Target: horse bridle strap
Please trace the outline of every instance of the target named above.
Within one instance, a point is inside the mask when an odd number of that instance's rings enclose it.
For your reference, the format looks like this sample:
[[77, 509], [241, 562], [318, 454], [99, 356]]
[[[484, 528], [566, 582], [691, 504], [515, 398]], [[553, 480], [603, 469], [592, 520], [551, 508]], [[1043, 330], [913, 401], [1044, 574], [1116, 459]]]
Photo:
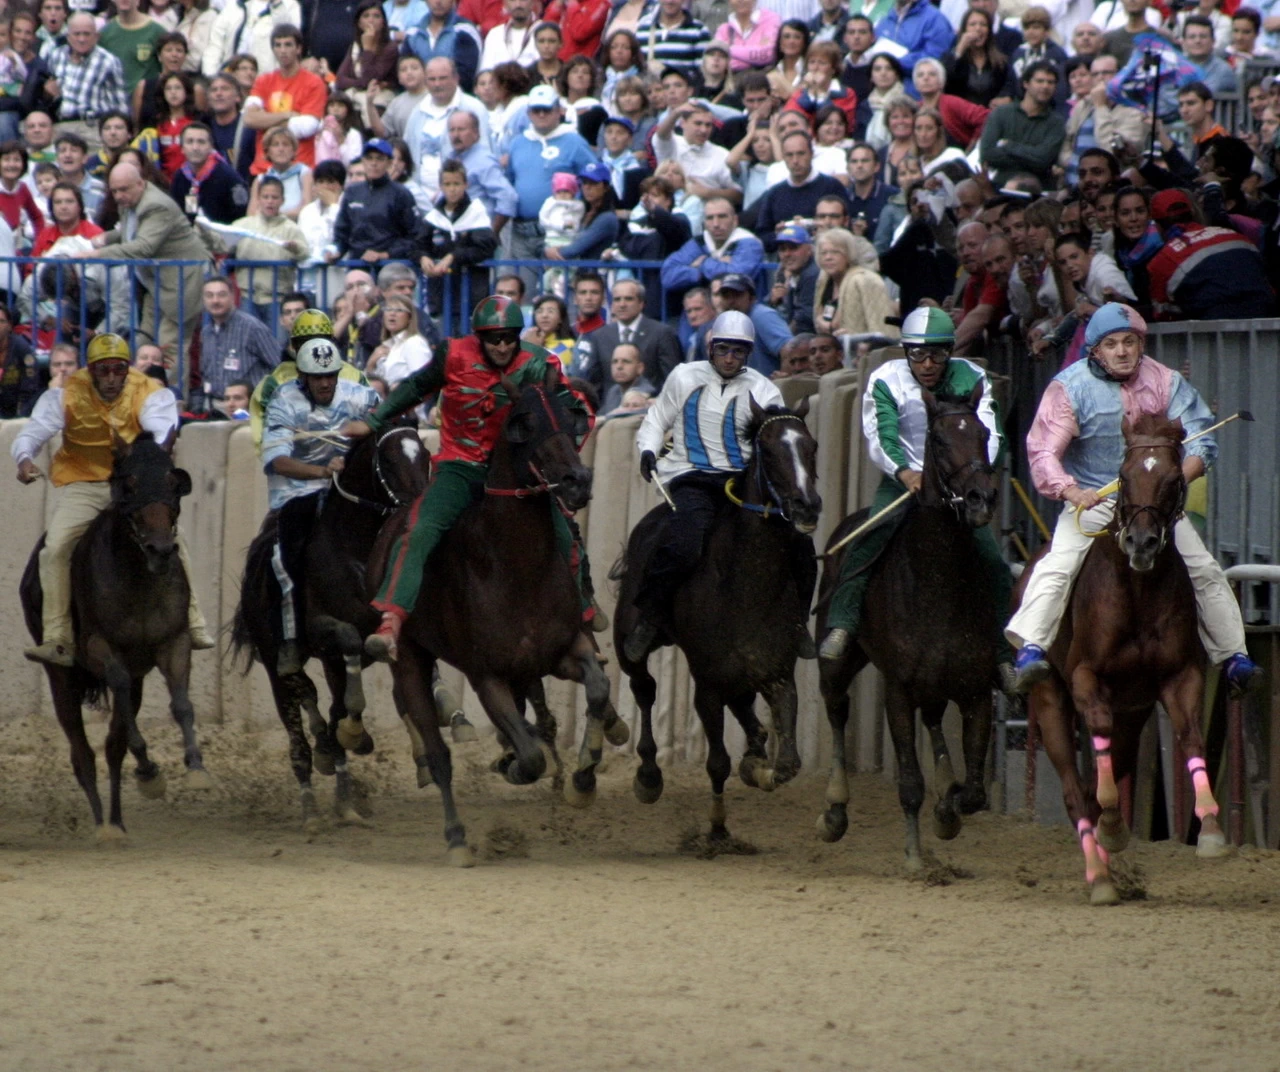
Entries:
[[331, 484], [341, 497], [354, 504], [370, 509], [384, 516], [388, 516], [396, 510], [411, 504], [402, 500], [390, 486], [382, 471], [380, 448], [384, 441], [394, 435], [409, 433], [417, 435], [417, 429], [408, 427], [391, 429], [376, 441], [374, 447], [372, 464], [375, 476], [385, 495], [390, 500], [391, 506], [349, 492], [341, 484], [338, 471], [332, 474]]
[[734, 493], [733, 488], [736, 477], [730, 477], [723, 486], [727, 498], [737, 507], [760, 515], [767, 518], [772, 514], [776, 516], [785, 516], [781, 507], [773, 503], [758, 504], [746, 502]]
[[[965, 477], [972, 472], [992, 474], [996, 471], [988, 459], [973, 459], [956, 471], [947, 473], [935, 458], [933, 466], [935, 481], [945, 504], [958, 512], [964, 503], [964, 497], [956, 493], [952, 485], [954, 481]], [[929, 439], [933, 439], [933, 427], [937, 420], [945, 416], [961, 416], [965, 414], [939, 414], [929, 421]]]

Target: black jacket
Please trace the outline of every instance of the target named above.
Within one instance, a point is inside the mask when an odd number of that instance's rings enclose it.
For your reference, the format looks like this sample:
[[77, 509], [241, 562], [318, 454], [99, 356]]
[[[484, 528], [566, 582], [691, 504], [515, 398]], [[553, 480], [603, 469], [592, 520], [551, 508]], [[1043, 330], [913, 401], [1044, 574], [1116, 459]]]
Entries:
[[346, 257], [357, 259], [370, 250], [387, 253], [394, 261], [411, 259], [417, 251], [416, 237], [421, 224], [414, 197], [410, 191], [401, 184], [385, 177], [373, 183], [366, 181], [351, 185], [343, 197], [334, 229], [334, 243]]
[[[450, 254], [453, 258], [453, 270], [448, 277], [430, 277], [427, 281], [428, 305], [432, 316], [440, 316], [443, 309], [446, 280], [450, 283], [452, 299], [449, 310], [455, 322], [465, 305], [465, 314], [488, 293], [488, 271], [477, 266], [494, 255], [497, 248], [497, 238], [491, 226], [471, 226], [488, 222], [488, 216], [480, 205], [465, 195], [456, 212], [448, 212], [441, 202], [437, 203], [422, 221], [418, 237], [419, 245], [418, 257], [425, 256], [437, 261]], [[464, 295], [463, 272], [469, 275], [469, 287]]]
[[[215, 223], [230, 224], [245, 215], [249, 199], [248, 187], [237, 171], [223, 159], [218, 159], [213, 171], [198, 187], [197, 202], [199, 212]], [[192, 184], [185, 167], [178, 170], [171, 181], [169, 193], [190, 219], [194, 221], [194, 214], [188, 211], [186, 199], [192, 188]]]

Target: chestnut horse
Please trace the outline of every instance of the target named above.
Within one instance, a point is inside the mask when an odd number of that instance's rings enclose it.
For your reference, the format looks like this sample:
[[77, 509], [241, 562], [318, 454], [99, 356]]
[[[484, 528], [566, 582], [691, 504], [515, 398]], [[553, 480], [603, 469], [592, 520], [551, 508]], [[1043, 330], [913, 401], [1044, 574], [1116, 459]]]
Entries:
[[[1197, 609], [1189, 573], [1174, 545], [1173, 531], [1186, 503], [1181, 421], [1145, 414], [1132, 425], [1126, 419], [1122, 426], [1126, 447], [1114, 517], [1088, 552], [1072, 591], [1068, 612], [1048, 656], [1054, 672], [1030, 691], [1029, 702], [1046, 750], [1061, 779], [1066, 807], [1080, 839], [1093, 905], [1110, 905], [1120, 900], [1109, 872], [1109, 853], [1124, 849], [1130, 836], [1120, 812], [1117, 783], [1135, 771], [1140, 734], [1158, 701], [1165, 705], [1195, 784], [1195, 812], [1201, 823], [1197, 852], [1202, 857], [1220, 856], [1227, 850], [1206, 771], [1199, 722], [1203, 704], [1206, 657], [1198, 635]], [[1076, 714], [1083, 716], [1095, 749], [1097, 779], [1093, 792], [1084, 787], [1076, 764]], [[1020, 599], [1034, 565], [1021, 581], [1015, 598]]]

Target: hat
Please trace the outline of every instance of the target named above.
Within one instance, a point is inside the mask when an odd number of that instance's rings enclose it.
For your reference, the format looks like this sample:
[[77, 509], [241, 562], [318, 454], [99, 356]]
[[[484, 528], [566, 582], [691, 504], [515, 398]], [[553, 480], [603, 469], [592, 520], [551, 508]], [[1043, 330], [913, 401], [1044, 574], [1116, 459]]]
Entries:
[[1085, 335], [1085, 346], [1091, 350], [1108, 335], [1120, 332], [1131, 331], [1144, 338], [1147, 332], [1146, 322], [1136, 310], [1122, 303], [1110, 302], [1100, 307], [1089, 320]]
[[578, 178], [584, 181], [600, 183], [607, 183], [611, 181], [611, 172], [608, 166], [599, 162], [594, 162], [584, 166], [578, 173]]
[[379, 153], [390, 159], [394, 156], [393, 148], [387, 140], [378, 138], [374, 138], [366, 141], [363, 148], [362, 155], [366, 155], [373, 151]]
[[1193, 220], [1195, 216], [1193, 204], [1188, 194], [1180, 189], [1168, 189], [1158, 192], [1151, 202], [1150, 210], [1152, 219], [1158, 222], [1183, 222]]
[[778, 244], [791, 244], [798, 245], [811, 243], [812, 239], [808, 231], [804, 226], [792, 225], [779, 232], [776, 238]]
[[951, 316], [940, 308], [929, 306], [922, 306], [912, 310], [903, 321], [901, 329], [901, 342], [904, 347], [927, 346], [940, 346], [951, 347], [955, 340], [955, 325]]
[[730, 54], [729, 46], [723, 41], [717, 39], [713, 39], [705, 45], [704, 53], [715, 50], [723, 52], [727, 55]]
[[720, 277], [721, 289], [749, 293], [754, 296], [756, 292], [755, 284], [745, 273], [729, 272]]
[[558, 94], [552, 86], [543, 84], [533, 88], [528, 95], [527, 101], [529, 109], [538, 108], [552, 108], [560, 106], [560, 99]]
[[566, 191], [577, 194], [579, 188], [577, 178], [570, 173], [562, 172], [558, 172], [552, 175], [551, 188], [553, 193], [564, 192]]
[[616, 125], [620, 125], [626, 128], [630, 134], [634, 134], [636, 130], [636, 126], [634, 122], [625, 116], [609, 116], [605, 121], [603, 126]]
[[664, 80], [667, 76], [677, 76], [687, 84], [693, 86], [694, 80], [692, 75], [689, 70], [683, 67], [672, 65], [668, 65], [663, 67], [661, 71], [660, 80]]

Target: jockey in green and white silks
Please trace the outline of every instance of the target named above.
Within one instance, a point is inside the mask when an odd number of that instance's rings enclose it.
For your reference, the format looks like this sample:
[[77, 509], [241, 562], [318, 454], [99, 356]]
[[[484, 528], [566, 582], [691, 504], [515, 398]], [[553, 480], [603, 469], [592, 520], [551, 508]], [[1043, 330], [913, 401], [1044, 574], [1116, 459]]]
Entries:
[[[990, 432], [989, 458], [996, 465], [1006, 447], [998, 410], [984, 369], [966, 359], [951, 356], [955, 328], [950, 316], [938, 308], [917, 308], [903, 322], [902, 342], [907, 358], [887, 362], [872, 373], [863, 397], [862, 420], [870, 458], [884, 474], [871, 505], [872, 516], [908, 491], [917, 491], [921, 485], [928, 420], [922, 390], [928, 390], [936, 396], [967, 398], [979, 383], [983, 389], [977, 415]], [[856, 541], [845, 554], [827, 617], [828, 632], [819, 651], [822, 659], [841, 658], [861, 624], [862, 607], [871, 572], [868, 567], [884, 549], [897, 527], [890, 522], [874, 527]], [[976, 556], [988, 574], [999, 607], [1001, 623], [1012, 592], [1012, 577], [989, 527], [974, 530]], [[1000, 632], [997, 661], [1004, 667], [1012, 663], [1012, 650]]]

